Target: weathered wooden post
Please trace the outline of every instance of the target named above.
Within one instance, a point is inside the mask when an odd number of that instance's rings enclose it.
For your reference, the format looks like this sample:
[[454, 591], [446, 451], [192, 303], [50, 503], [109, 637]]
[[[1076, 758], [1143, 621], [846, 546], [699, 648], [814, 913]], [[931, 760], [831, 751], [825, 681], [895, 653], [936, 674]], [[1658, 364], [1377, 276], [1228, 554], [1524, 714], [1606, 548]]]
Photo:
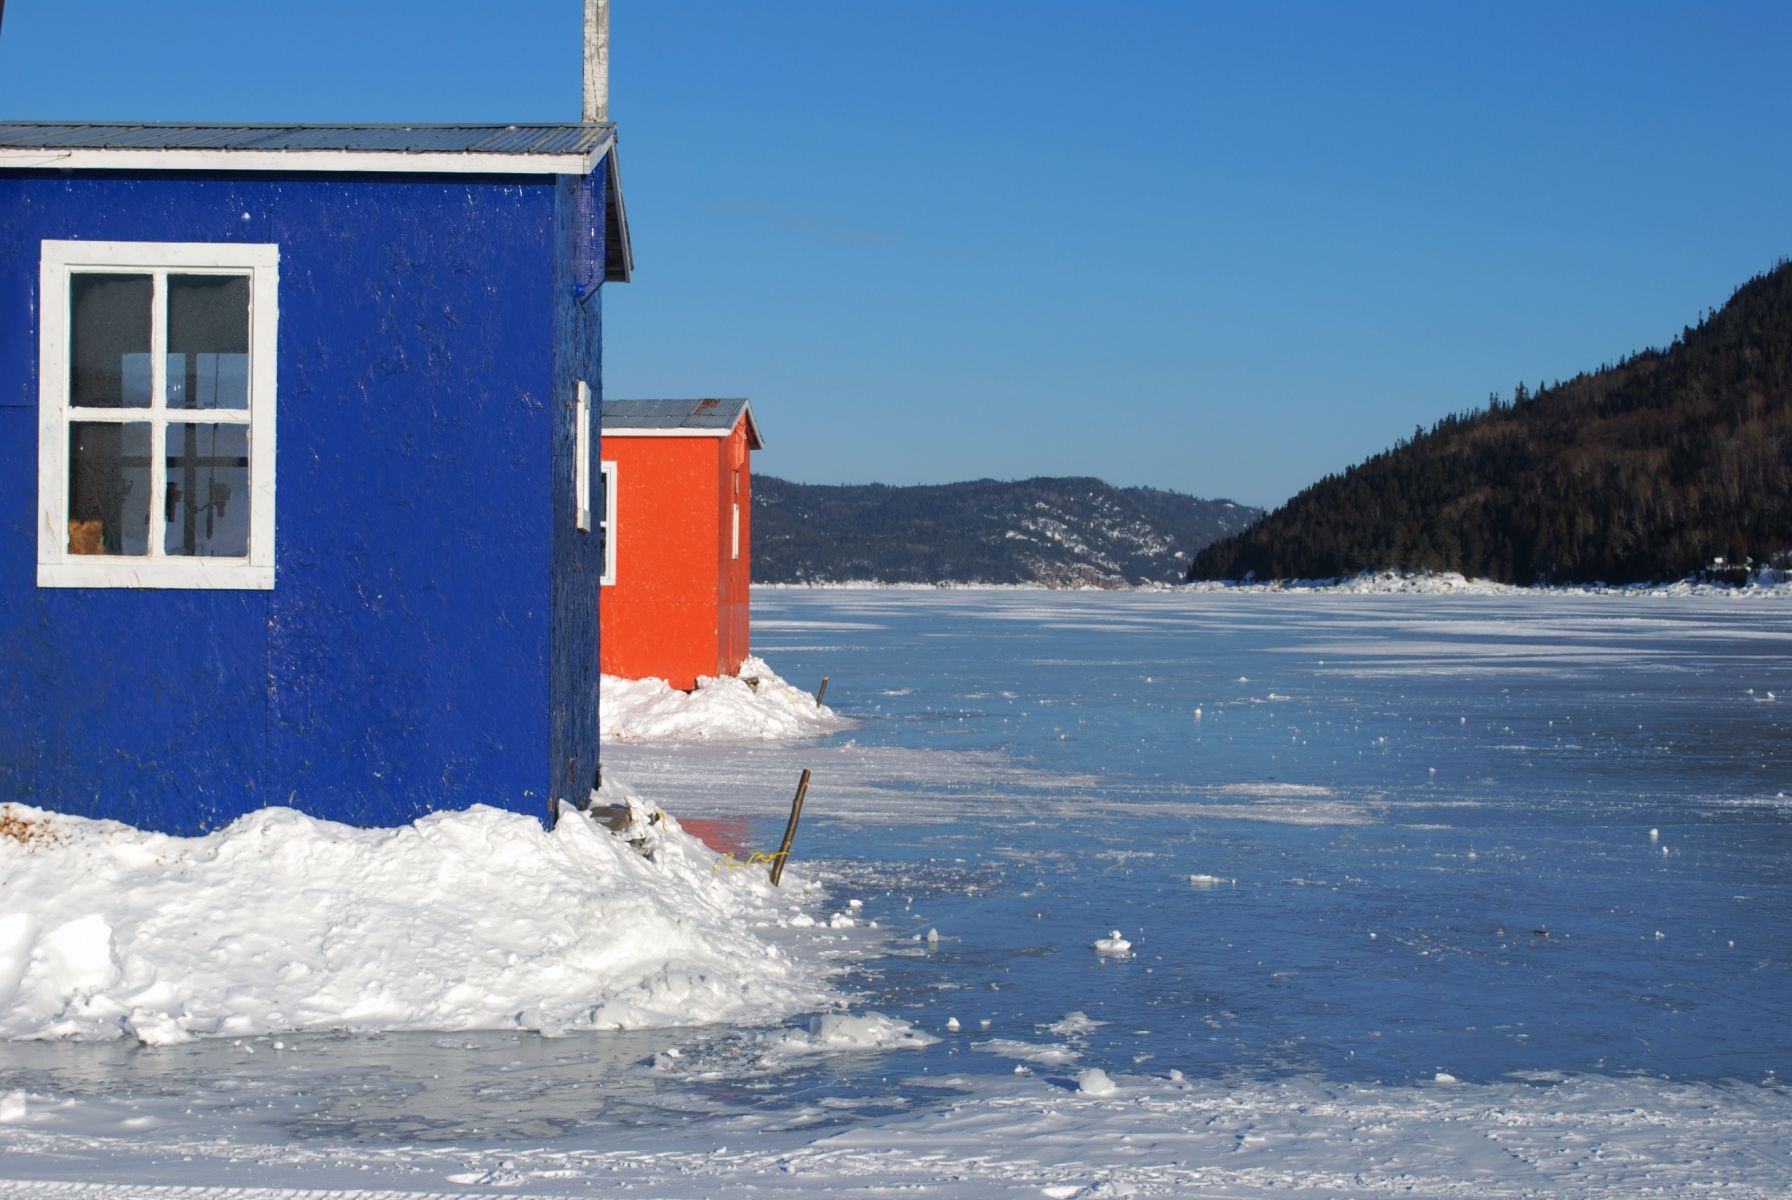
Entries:
[[584, 61], [582, 121], [586, 123], [601, 122], [608, 120], [609, 0], [586, 0], [584, 16]]
[[824, 676], [816, 694], [816, 704], [818, 708], [822, 707], [829, 680], [829, 676]]
[[810, 769], [805, 768], [802, 772], [783, 839], [771, 869], [770, 880], [775, 887], [780, 885], [783, 869], [793, 842], [804, 800], [811, 775]]

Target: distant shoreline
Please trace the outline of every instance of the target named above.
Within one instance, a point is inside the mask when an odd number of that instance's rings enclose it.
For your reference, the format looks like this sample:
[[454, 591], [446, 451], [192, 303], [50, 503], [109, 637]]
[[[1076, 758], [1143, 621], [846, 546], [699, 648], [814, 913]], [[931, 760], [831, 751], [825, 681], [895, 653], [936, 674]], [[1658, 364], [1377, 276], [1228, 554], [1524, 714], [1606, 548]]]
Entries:
[[1524, 596], [1715, 597], [1792, 600], [1792, 577], [1782, 573], [1770, 579], [1758, 578], [1740, 586], [1687, 579], [1670, 583], [1555, 585], [1519, 585], [1468, 579], [1458, 574], [1383, 572], [1368, 572], [1344, 578], [1258, 582], [1210, 581], [1109, 586], [945, 581], [927, 583], [862, 580], [802, 582], [753, 582], [755, 590], [900, 590], [919, 591], [960, 590], [1070, 592], [1176, 592], [1268, 594]]

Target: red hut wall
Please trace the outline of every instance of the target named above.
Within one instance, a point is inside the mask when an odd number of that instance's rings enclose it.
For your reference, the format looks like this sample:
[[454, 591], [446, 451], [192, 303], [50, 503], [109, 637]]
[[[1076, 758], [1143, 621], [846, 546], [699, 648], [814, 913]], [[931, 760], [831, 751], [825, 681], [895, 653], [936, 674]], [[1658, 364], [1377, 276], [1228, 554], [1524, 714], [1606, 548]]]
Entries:
[[749, 651], [750, 605], [750, 454], [744, 420], [727, 436], [603, 436], [602, 459], [615, 465], [617, 497], [611, 533], [615, 546], [615, 581], [603, 589], [600, 613], [602, 671], [625, 678], [664, 677], [673, 687], [693, 689], [699, 676], [735, 674]]

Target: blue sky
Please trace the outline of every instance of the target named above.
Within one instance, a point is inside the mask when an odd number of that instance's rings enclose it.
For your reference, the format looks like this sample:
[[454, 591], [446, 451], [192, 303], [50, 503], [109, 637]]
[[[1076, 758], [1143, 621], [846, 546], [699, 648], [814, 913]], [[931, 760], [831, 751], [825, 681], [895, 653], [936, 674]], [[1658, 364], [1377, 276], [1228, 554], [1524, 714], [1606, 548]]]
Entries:
[[[1080, 473], [1269, 505], [1452, 411], [1667, 342], [1746, 279], [1792, 253], [1791, 4], [1073, 4], [1044, 0], [725, 2], [614, 0], [611, 96], [637, 258], [635, 281], [606, 291], [606, 391], [610, 396], [749, 395], [769, 441], [756, 469], [810, 482], [920, 482]], [[8, 0], [0, 30], [0, 118], [57, 119], [532, 122], [577, 119], [581, 0], [125, 3], [114, 0]]]

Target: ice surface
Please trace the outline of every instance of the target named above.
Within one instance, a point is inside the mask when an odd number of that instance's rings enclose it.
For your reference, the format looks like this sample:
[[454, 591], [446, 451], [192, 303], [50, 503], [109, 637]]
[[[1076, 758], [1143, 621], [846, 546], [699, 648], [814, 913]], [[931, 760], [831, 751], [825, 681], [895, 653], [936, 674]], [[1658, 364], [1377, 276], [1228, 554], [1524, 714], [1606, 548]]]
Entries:
[[[1309, 1194], [1349, 1200], [1401, 1195], [1456, 1200], [1530, 1196], [1625, 1200], [1638, 1196], [1781, 1200], [1792, 1165], [1792, 1108], [1782, 1096], [1741, 1085], [1691, 1084], [1579, 1076], [1475, 1085], [1394, 1087], [1295, 1079], [1182, 1080], [1107, 1071], [1114, 1095], [1083, 1093], [1074, 1077], [1002, 1075], [966, 1088], [961, 1077], [924, 1104], [872, 1114], [811, 1102], [773, 1108], [713, 1100], [695, 1123], [607, 1124], [598, 1113], [569, 1130], [539, 1120], [502, 1139], [405, 1136], [406, 1124], [359, 1118], [372, 1137], [344, 1138], [339, 1115], [292, 1120], [317, 1102], [298, 1081], [199, 1086], [183, 1096], [25, 1096], [29, 1115], [1, 1124], [0, 1198], [134, 1200], [165, 1193], [112, 1180], [160, 1186], [183, 1200], [290, 1200], [334, 1194], [398, 1200], [427, 1195], [554, 1197], [776, 1195], [798, 1197], [909, 1195], [941, 1200], [1090, 1195], [1213, 1196], [1259, 1200]], [[509, 1088], [486, 1103], [495, 1110], [531, 1101]], [[387, 1100], [373, 1078], [361, 1083], [362, 1106]], [[74, 1166], [67, 1189], [45, 1181]], [[394, 1113], [414, 1111], [393, 1095]]]
[[[1792, 1178], [1792, 901], [1787, 706], [1755, 698], [1792, 688], [1792, 612], [1774, 596], [1138, 592], [1121, 594], [887, 589], [756, 593], [756, 647], [792, 679], [832, 675], [829, 697], [858, 727], [827, 741], [606, 745], [605, 764], [682, 817], [702, 818], [744, 851], [776, 844], [799, 769], [815, 770], [792, 869], [830, 892], [747, 905], [742, 929], [834, 981], [851, 999], [775, 1016], [770, 1031], [732, 1024], [544, 1039], [513, 1032], [220, 1039], [139, 1049], [128, 1042], [0, 1044], [0, 1097], [17, 1096], [22, 1115], [0, 1124], [1, 1176], [423, 1191], [492, 1187], [523, 1195], [1322, 1195], [1783, 1197]], [[107, 908], [12, 924], [0, 904], [0, 987], [8, 951], [91, 914], [56, 943], [69, 971], [102, 981], [128, 955], [134, 924]], [[1090, 953], [1091, 940], [1117, 926], [1135, 946], [1125, 961]], [[1078, 1088], [1082, 1070], [1100, 1070], [1117, 1092], [1099, 1097]], [[886, 933], [886, 953], [866, 962], [867, 939]]]

